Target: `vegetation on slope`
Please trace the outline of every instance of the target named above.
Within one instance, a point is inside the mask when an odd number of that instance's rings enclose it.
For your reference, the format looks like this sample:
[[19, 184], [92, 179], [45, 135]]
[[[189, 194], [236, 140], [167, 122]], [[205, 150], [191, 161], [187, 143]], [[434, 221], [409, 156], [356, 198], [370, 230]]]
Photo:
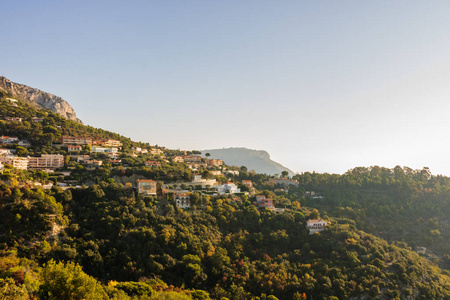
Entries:
[[[20, 171], [6, 167], [0, 179], [0, 299], [282, 299], [357, 299], [362, 298], [397, 299], [450, 299], [449, 277], [431, 261], [408, 249], [408, 245], [402, 242], [390, 243], [360, 229], [397, 241], [403, 237], [411, 245], [425, 243], [428, 232], [432, 237], [428, 246], [437, 251], [446, 243], [445, 237], [449, 178], [431, 176], [426, 170], [416, 171], [406, 169], [358, 168], [343, 175], [315, 174], [306, 173], [294, 176], [295, 181], [287, 181], [279, 187], [271, 176], [249, 172], [242, 166], [238, 175], [216, 176], [219, 181], [233, 180], [245, 189], [240, 183], [243, 179], [252, 180], [256, 189], [274, 199], [275, 206], [288, 208], [280, 213], [254, 206], [246, 195], [236, 202], [228, 195], [213, 197], [194, 192], [192, 199], [193, 208], [185, 211], [175, 207], [170, 197], [151, 197], [139, 195], [126, 178], [140, 176], [166, 183], [173, 183], [191, 178], [191, 171], [186, 164], [160, 160], [161, 167], [154, 169], [143, 166], [146, 155], [130, 156], [126, 149], [137, 144], [119, 135], [66, 120], [50, 112], [37, 111], [25, 105], [15, 108], [0, 100], [0, 115], [5, 116], [21, 116], [24, 122], [0, 122], [0, 133], [29, 140], [32, 146], [22, 151], [21, 155], [66, 152], [51, 145], [62, 135], [88, 136], [96, 139], [113, 138], [123, 142], [125, 150], [121, 157], [126, 167], [107, 164], [91, 170], [77, 164], [69, 177], [38, 171]], [[55, 186], [49, 191], [29, 182], [57, 182], [61, 176], [85, 184], [76, 188], [65, 189]], [[309, 236], [305, 221], [321, 217], [330, 223], [323, 232]], [[323, 194], [323, 199], [312, 199], [305, 196], [305, 190]], [[43, 123], [30, 121], [33, 116], [43, 116]], [[205, 177], [209, 175], [207, 170], [200, 170]], [[177, 150], [166, 150], [172, 154], [178, 154]]]
[[[312, 212], [300, 208], [281, 214], [274, 214], [268, 210], [259, 211], [251, 204], [232, 205], [225, 199], [219, 199], [210, 203], [205, 210], [193, 213], [174, 208], [171, 204], [159, 204], [155, 198], [136, 195], [133, 190], [114, 183], [103, 182], [88, 188], [74, 190], [70, 193], [57, 188], [47, 191], [32, 192], [25, 189], [13, 189], [10, 196], [4, 198], [2, 205], [3, 216], [12, 221], [14, 226], [8, 226], [9, 233], [0, 239], [4, 253], [3, 260], [10, 259], [8, 253], [18, 251], [18, 256], [32, 258], [41, 266], [57, 267], [52, 261], [66, 261], [82, 265], [85, 272], [105, 283], [113, 281], [124, 282], [143, 282], [152, 287], [155, 278], [176, 286], [209, 291], [214, 298], [244, 299], [273, 295], [279, 299], [322, 299], [333, 296], [343, 299], [365, 295], [382, 297], [387, 299], [424, 296], [428, 299], [449, 297], [449, 278], [440, 272], [439, 268], [411, 251], [392, 245], [374, 236], [357, 230], [350, 224], [339, 224], [333, 219], [328, 230], [319, 234], [308, 235], [304, 222]], [[30, 202], [42, 203], [44, 211], [29, 210], [20, 218], [14, 218], [17, 211], [24, 211], [23, 207]], [[50, 234], [36, 235], [41, 227], [49, 230], [57, 223], [65, 228], [56, 237]], [[43, 213], [53, 214], [63, 206], [61, 218], [36, 222]], [[31, 292], [41, 296], [48, 289], [44, 283]], [[2, 277], [15, 278], [8, 267]], [[35, 242], [29, 245], [23, 242], [29, 238], [35, 237]], [[57, 268], [76, 268], [69, 264]], [[41, 224], [35, 226], [26, 228], [25, 224]], [[44, 206], [50, 199], [54, 205]]]
[[[301, 202], [305, 205], [327, 211], [331, 217], [351, 219], [358, 228], [372, 233], [389, 241], [398, 241], [405, 242], [414, 249], [418, 247], [426, 247], [430, 258], [446, 269], [450, 268], [450, 178], [443, 176], [433, 176], [427, 168], [420, 170], [413, 170], [406, 167], [402, 168], [398, 166], [393, 169], [383, 168], [375, 166], [368, 168], [355, 168], [342, 175], [305, 173], [294, 177], [301, 183], [296, 193], [301, 198]], [[306, 190], [313, 190], [324, 195], [324, 199], [313, 199], [302, 196]]]

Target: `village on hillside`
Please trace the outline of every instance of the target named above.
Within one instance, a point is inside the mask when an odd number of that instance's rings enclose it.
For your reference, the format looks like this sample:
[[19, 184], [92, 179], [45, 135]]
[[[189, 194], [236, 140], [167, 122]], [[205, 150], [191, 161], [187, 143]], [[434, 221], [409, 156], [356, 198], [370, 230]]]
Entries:
[[[271, 176], [266, 183], [274, 187], [274, 193], [270, 193], [257, 190], [251, 180], [245, 179], [237, 180], [241, 171], [239, 167], [227, 166], [221, 159], [208, 159], [209, 153], [202, 157], [198, 151], [180, 151], [175, 154], [164, 147], [152, 146], [145, 147], [136, 144], [124, 149], [122, 141], [112, 139], [104, 139], [100, 140], [89, 136], [71, 136], [65, 135], [51, 144], [52, 149], [59, 154], [52, 153], [30, 156], [25, 154], [27, 148], [31, 146], [30, 141], [16, 136], [1, 136], [0, 138], [0, 170], [4, 171], [5, 167], [20, 170], [34, 170], [46, 175], [41, 176], [41, 180], [29, 180], [26, 184], [31, 187], [50, 189], [55, 185], [62, 189], [82, 188], [97, 183], [78, 176], [80, 171], [101, 172], [114, 167], [119, 168], [125, 173], [129, 167], [129, 159], [141, 158], [142, 163], [141, 168], [148, 171], [163, 172], [166, 167], [182, 164], [191, 170], [191, 175], [180, 180], [167, 182], [160, 180], [157, 175], [150, 179], [143, 176], [124, 176], [114, 178], [125, 185], [135, 189], [138, 194], [163, 200], [160, 203], [170, 203], [178, 208], [186, 210], [191, 209], [195, 202], [195, 208], [202, 208], [202, 203], [196, 199], [200, 196], [209, 199], [222, 197], [228, 199], [230, 203], [242, 203], [249, 200], [255, 207], [268, 209], [274, 213], [282, 213], [288, 208], [282, 203], [277, 203], [274, 198], [275, 193], [282, 194], [299, 185], [297, 181], [288, 178], [287, 173], [280, 176]], [[320, 219], [308, 221], [307, 228], [313, 233], [324, 230], [327, 223]], [[25, 118], [18, 116], [4, 118], [4, 122], [11, 123], [17, 123], [24, 122]], [[304, 196], [313, 199], [321, 199], [324, 197], [312, 191], [306, 191]], [[44, 118], [35, 116], [31, 118], [31, 122], [43, 122]], [[13, 99], [6, 99], [13, 106], [17, 107], [17, 102]]]

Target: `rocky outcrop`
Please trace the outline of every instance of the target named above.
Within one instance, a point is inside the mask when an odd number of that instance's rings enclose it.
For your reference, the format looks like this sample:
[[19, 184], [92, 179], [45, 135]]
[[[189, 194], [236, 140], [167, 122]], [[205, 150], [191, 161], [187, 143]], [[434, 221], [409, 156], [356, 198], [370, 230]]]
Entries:
[[2, 92], [6, 95], [31, 105], [37, 108], [43, 108], [48, 109], [54, 112], [59, 114], [65, 118], [81, 123], [83, 123], [77, 117], [75, 112], [73, 108], [62, 98], [22, 84], [15, 83], [4, 77], [0, 75], [0, 92]]

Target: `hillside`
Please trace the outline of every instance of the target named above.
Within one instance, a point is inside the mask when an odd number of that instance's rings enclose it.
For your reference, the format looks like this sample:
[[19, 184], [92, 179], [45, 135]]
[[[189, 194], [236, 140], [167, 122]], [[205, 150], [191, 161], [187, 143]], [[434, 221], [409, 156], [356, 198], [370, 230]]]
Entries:
[[[77, 123], [48, 110], [38, 110], [20, 100], [15, 106], [3, 96], [0, 100], [0, 133], [2, 140], [0, 159], [4, 159], [0, 178], [0, 299], [235, 299], [295, 300], [304, 299], [450, 299], [450, 276], [437, 266], [439, 259], [413, 251], [406, 242], [429, 247], [444, 257], [447, 237], [446, 219], [450, 187], [450, 178], [431, 175], [425, 170], [370, 168], [357, 168], [343, 175], [307, 173], [294, 175], [292, 180], [275, 180], [274, 176], [233, 168], [224, 157], [225, 166], [209, 165], [206, 158], [194, 162], [188, 161], [196, 155], [133, 141], [117, 134]], [[308, 221], [319, 219], [328, 223], [320, 232], [309, 234]], [[15, 166], [15, 160], [39, 159], [42, 165]], [[64, 142], [63, 136], [83, 137], [72, 142]], [[268, 153], [256, 151], [255, 156], [268, 159]], [[58, 159], [57, 164], [49, 163], [44, 156]], [[313, 198], [311, 190], [324, 197]], [[10, 113], [19, 119], [9, 120]]]
[[[251, 204], [235, 205], [224, 199], [211, 201], [204, 210], [184, 211], [160, 202], [156, 198], [137, 196], [133, 190], [114, 183], [101, 182], [88, 188], [65, 190], [55, 188], [50, 191], [32, 190], [2, 185], [0, 191], [3, 197], [1, 216], [5, 221], [1, 228], [3, 234], [0, 238], [4, 251], [1, 261], [10, 266], [14, 257], [11, 251], [16, 247], [19, 257], [36, 257], [37, 261], [44, 262], [49, 260], [78, 262], [88, 274], [104, 282], [141, 282], [151, 291], [167, 284], [182, 286], [189, 291], [201, 289], [208, 291], [213, 299], [249, 299], [256, 296], [273, 295], [278, 299], [325, 299], [334, 295], [340, 299], [374, 297], [381, 299], [407, 298], [448, 299], [450, 278], [442, 273], [438, 268], [412, 251], [389, 244], [381, 239], [357, 230], [352, 225], [342, 224], [333, 219], [327, 219], [332, 224], [322, 234], [308, 235], [303, 223], [317, 213], [303, 209], [295, 209], [280, 215], [257, 209]], [[22, 267], [18, 264], [14, 272], [20, 271], [27, 280], [19, 279], [19, 283], [33, 283], [31, 268]], [[46, 233], [56, 228], [63, 228], [56, 236]], [[0, 275], [15, 274], [4, 269]], [[149, 278], [158, 278], [157, 283]]]
[[278, 174], [280, 175], [283, 171], [287, 171], [291, 177], [294, 173], [294, 172], [280, 164], [270, 159], [270, 155], [266, 151], [260, 150], [255, 150], [244, 148], [225, 148], [223, 149], [217, 149], [203, 150], [201, 151], [203, 156], [207, 153], [211, 154], [210, 158], [217, 159], [221, 159], [229, 165], [239, 166], [246, 166], [248, 170], [253, 170], [260, 173], [271, 175]]
[[[413, 249], [422, 249], [423, 255], [437, 263], [443, 268], [450, 269], [450, 178], [443, 176], [433, 176], [427, 168], [420, 170], [397, 166], [393, 169], [372, 166], [355, 168], [341, 175], [335, 174], [319, 174], [307, 173], [295, 175], [294, 179], [300, 183], [297, 193], [304, 205], [326, 211], [332, 217], [349, 219], [360, 229], [374, 234], [391, 242], [398, 241], [404, 242]], [[304, 193], [309, 190], [323, 195], [323, 199], [313, 199]]]
[[21, 101], [39, 109], [48, 109], [54, 112], [59, 114], [65, 118], [77, 122], [82, 122], [78, 119], [74, 110], [65, 100], [60, 97], [54, 95], [22, 84], [15, 83], [4, 77], [0, 75], [0, 99], [3, 94], [6, 97], [10, 97]]

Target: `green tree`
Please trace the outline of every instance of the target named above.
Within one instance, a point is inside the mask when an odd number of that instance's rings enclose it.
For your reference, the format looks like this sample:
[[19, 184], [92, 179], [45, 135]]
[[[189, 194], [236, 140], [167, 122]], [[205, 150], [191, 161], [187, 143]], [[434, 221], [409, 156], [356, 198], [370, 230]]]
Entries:
[[41, 272], [41, 276], [43, 283], [40, 288], [40, 299], [57, 300], [85, 300], [108, 299], [108, 298], [102, 286], [92, 277], [83, 272], [81, 266], [72, 262], [66, 264], [62, 262], [57, 263], [51, 259], [43, 268]]
[[17, 146], [16, 149], [17, 153], [15, 153], [19, 156], [25, 156], [28, 152], [28, 150], [27, 149], [23, 147]]
[[144, 295], [149, 296], [153, 295], [153, 291], [151, 287], [147, 284], [143, 282], [121, 282], [116, 285], [115, 288], [123, 290], [130, 296], [142, 296]]
[[5, 300], [23, 300], [30, 299], [28, 295], [23, 286], [17, 286], [13, 278], [8, 278], [4, 279], [0, 279], [0, 299]]
[[200, 290], [193, 290], [191, 294], [192, 298], [196, 300], [208, 300], [210, 299], [209, 295], [206, 291]]

